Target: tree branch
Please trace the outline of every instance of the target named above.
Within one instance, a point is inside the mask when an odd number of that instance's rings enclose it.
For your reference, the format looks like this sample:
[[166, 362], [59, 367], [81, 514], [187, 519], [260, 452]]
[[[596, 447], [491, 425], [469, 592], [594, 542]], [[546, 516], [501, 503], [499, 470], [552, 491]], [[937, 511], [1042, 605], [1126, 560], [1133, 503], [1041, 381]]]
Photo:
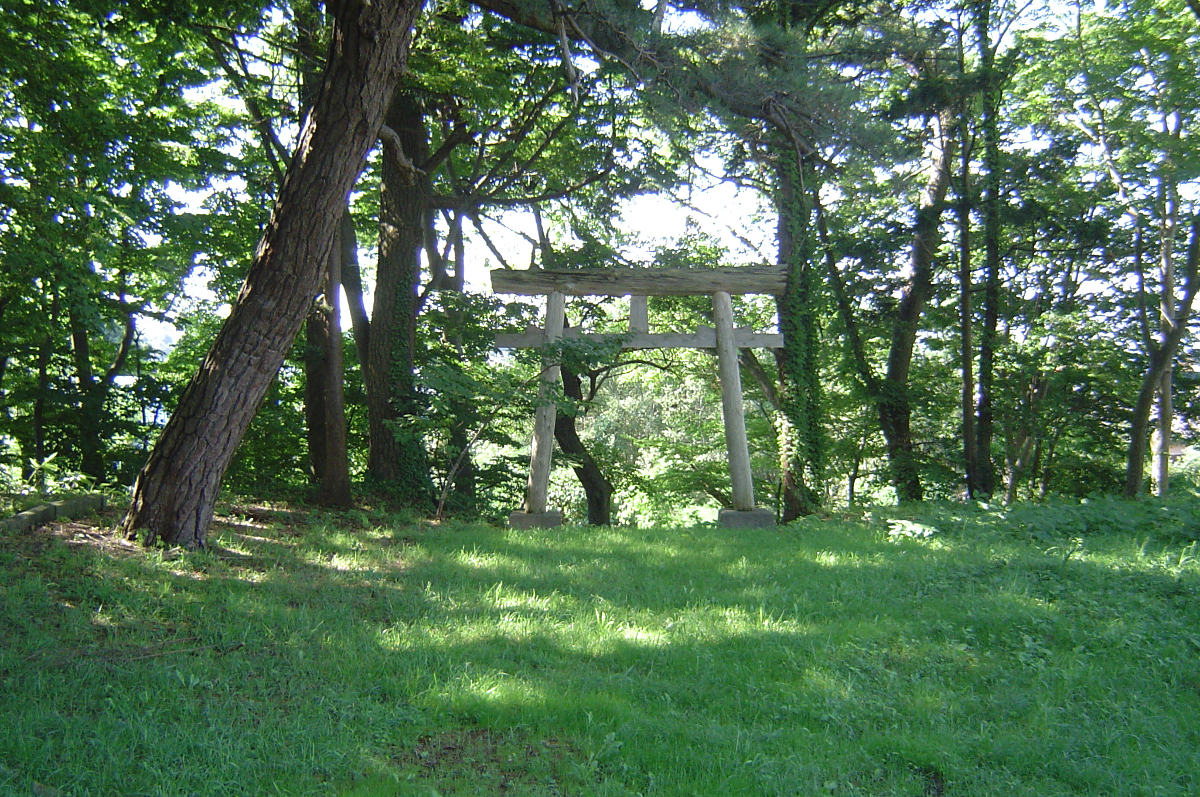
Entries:
[[383, 144], [384, 151], [393, 161], [401, 171], [405, 173], [407, 179], [410, 184], [416, 181], [418, 175], [423, 176], [427, 173], [414, 165], [406, 155], [400, 137], [397, 132], [386, 125], [380, 126], [379, 139]]

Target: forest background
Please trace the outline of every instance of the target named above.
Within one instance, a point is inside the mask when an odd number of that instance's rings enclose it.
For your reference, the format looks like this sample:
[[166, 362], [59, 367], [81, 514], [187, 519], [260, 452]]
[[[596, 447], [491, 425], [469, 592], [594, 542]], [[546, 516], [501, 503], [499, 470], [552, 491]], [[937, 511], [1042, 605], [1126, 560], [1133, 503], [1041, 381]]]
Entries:
[[[498, 352], [493, 336], [537, 323], [538, 307], [467, 283], [470, 269], [781, 265], [789, 277], [784, 295], [737, 300], [738, 323], [785, 333], [783, 350], [741, 352], [758, 499], [789, 520], [843, 504], [949, 497], [1019, 499], [1168, 490], [1174, 442], [1193, 439], [1197, 380], [1188, 328], [1197, 281], [1197, 14], [1180, 0], [1088, 4], [793, 2], [719, 3], [330, 2], [5, 2], [0, 3], [0, 258], [0, 478], [8, 495], [139, 481], [127, 528], [188, 546], [202, 546], [218, 483], [234, 491], [313, 497], [335, 507], [367, 496], [414, 510], [499, 518], [520, 503], [541, 352]], [[706, 351], [618, 352], [614, 346], [565, 346], [553, 503], [594, 524], [693, 520], [729, 501], [715, 362]], [[275, 285], [302, 335], [272, 332], [283, 366], [240, 366], [229, 341], [253, 339], [261, 285]], [[640, 240], [622, 219], [645, 196], [667, 196], [693, 217], [675, 240]], [[626, 301], [571, 299], [567, 323], [596, 332], [624, 330]], [[705, 300], [654, 298], [649, 309], [655, 330], [690, 331], [712, 311]], [[208, 374], [226, 372], [246, 388], [227, 415], [200, 409]], [[336, 153], [342, 170], [318, 198], [305, 166], [353, 137], [363, 151]], [[391, 62], [357, 83], [338, 71], [378, 42]], [[741, 188], [729, 213], [702, 214], [697, 192], [723, 183]], [[344, 136], [322, 137], [341, 107], [363, 112]], [[221, 438], [202, 454], [180, 455], [170, 439]], [[308, 271], [272, 271], [278, 251]], [[294, 207], [321, 223], [288, 227]], [[219, 431], [195, 432], [198, 417], [210, 418]]]

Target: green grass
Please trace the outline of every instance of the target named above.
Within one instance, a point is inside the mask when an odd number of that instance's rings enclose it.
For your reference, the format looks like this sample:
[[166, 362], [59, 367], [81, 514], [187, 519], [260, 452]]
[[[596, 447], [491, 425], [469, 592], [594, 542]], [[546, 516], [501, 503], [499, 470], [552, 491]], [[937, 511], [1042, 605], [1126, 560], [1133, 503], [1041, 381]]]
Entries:
[[482, 526], [415, 526], [360, 512], [342, 516], [295, 513], [215, 527], [214, 550], [195, 554], [141, 551], [79, 524], [0, 539], [0, 794], [85, 795], [746, 795], [1190, 795], [1200, 790], [1200, 573], [1185, 516], [1160, 507], [1116, 505], [1000, 513], [943, 504], [899, 524], [896, 511], [859, 520], [812, 520], [779, 530], [567, 528], [519, 533]]

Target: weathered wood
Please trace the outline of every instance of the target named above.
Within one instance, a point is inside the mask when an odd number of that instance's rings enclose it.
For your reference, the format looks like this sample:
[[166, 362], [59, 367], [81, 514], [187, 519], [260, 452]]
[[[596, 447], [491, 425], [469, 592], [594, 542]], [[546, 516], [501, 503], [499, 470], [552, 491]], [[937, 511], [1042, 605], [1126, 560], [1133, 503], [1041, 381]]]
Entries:
[[630, 311], [628, 327], [629, 331], [633, 333], [649, 333], [648, 314], [648, 297], [644, 295], [630, 295]]
[[[566, 330], [563, 336], [569, 339], [583, 339], [597, 341], [611, 340], [620, 337], [626, 338], [621, 349], [646, 349], [681, 348], [714, 349], [718, 345], [714, 328], [700, 326], [695, 333], [637, 333], [629, 335], [585, 333], [574, 329]], [[737, 348], [783, 348], [783, 335], [776, 333], [755, 333], [752, 328], [745, 327], [734, 330], [734, 338]], [[545, 331], [534, 328], [524, 333], [503, 333], [496, 336], [495, 345], [500, 348], [539, 348], [546, 344]]]
[[491, 271], [493, 292], [500, 293], [531, 295], [547, 294], [554, 291], [573, 296], [596, 295], [642, 295], [665, 296], [708, 295], [718, 292], [733, 294], [783, 294], [786, 278], [783, 268], [773, 266], [746, 266], [705, 269], [633, 269], [627, 268], [564, 270], [520, 270], [500, 269]]
[[[546, 512], [556, 411], [555, 405], [550, 399], [551, 392], [559, 379], [559, 366], [546, 363], [541, 378], [539, 393], [539, 403], [536, 411], [525, 512], [541, 514]], [[562, 337], [565, 318], [565, 296], [558, 292], [550, 292], [547, 302], [544, 340], [552, 342]]]
[[734, 338], [733, 313], [730, 294], [717, 291], [713, 296], [714, 319], [716, 323], [718, 370], [721, 385], [724, 425], [732, 487], [733, 509], [740, 511], [749, 511], [755, 508], [752, 479], [743, 405], [743, 398], [738, 361], [737, 345]]

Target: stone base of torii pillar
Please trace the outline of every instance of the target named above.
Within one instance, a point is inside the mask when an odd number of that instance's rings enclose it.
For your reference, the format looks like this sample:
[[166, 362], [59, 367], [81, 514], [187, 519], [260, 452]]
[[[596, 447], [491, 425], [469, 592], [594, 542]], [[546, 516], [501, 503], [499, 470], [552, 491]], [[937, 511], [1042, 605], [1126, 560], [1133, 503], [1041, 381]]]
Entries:
[[561, 511], [553, 510], [538, 512], [528, 512], [521, 510], [510, 512], [508, 519], [509, 527], [514, 529], [523, 530], [537, 528], [552, 528], [562, 525], [563, 515]]
[[772, 527], [776, 525], [775, 515], [773, 511], [763, 508], [757, 508], [749, 510], [723, 509], [718, 512], [718, 521], [720, 525], [729, 528], [751, 528]]

